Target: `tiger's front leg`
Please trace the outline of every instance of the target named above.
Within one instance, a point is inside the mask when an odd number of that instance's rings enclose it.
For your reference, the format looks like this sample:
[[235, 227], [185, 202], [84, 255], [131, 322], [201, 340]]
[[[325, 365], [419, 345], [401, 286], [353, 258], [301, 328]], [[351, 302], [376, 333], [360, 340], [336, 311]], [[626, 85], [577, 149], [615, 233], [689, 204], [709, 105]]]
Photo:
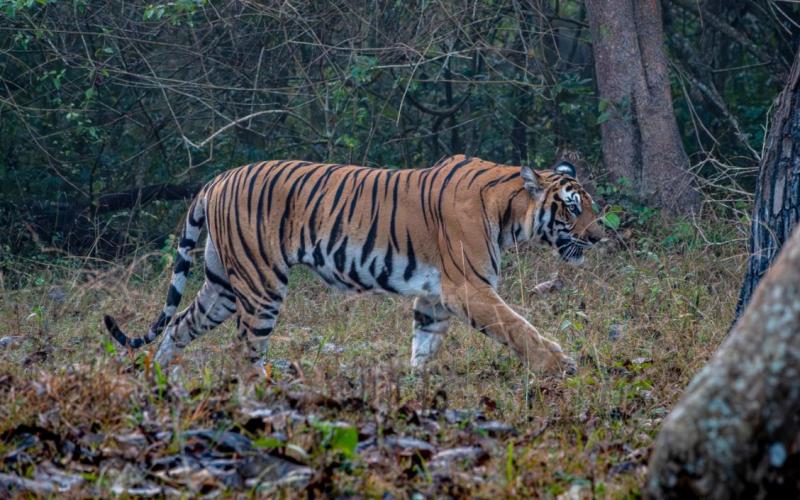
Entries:
[[528, 322], [508, 306], [491, 287], [460, 283], [462, 284], [443, 284], [443, 300], [448, 309], [461, 313], [473, 327], [502, 343], [511, 347], [528, 367], [538, 372], [574, 374], [577, 370], [575, 361], [565, 354], [558, 343], [543, 336]]
[[420, 369], [435, 355], [442, 343], [449, 325], [449, 319], [451, 315], [439, 302], [424, 298], [416, 298], [413, 307], [414, 312], [411, 366], [415, 369]]

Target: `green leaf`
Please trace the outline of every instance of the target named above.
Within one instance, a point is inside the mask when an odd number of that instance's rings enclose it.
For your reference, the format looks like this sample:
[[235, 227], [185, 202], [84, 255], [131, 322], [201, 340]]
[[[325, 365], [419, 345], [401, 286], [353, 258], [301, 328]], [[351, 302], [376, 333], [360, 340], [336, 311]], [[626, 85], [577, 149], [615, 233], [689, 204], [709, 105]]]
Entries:
[[621, 222], [620, 216], [615, 213], [606, 213], [602, 220], [605, 225], [611, 229], [615, 231], [619, 229]]
[[332, 450], [340, 452], [348, 458], [352, 458], [354, 456], [356, 448], [358, 444], [358, 433], [354, 427], [335, 427], [333, 433], [330, 444]]
[[257, 448], [262, 449], [273, 449], [282, 447], [285, 444], [280, 440], [271, 436], [263, 436], [253, 441], [253, 445]]
[[109, 340], [104, 340], [103, 343], [104, 350], [109, 354], [112, 355], [116, 354], [117, 351], [115, 345]]
[[608, 110], [603, 112], [598, 116], [596, 120], [596, 124], [599, 125], [604, 123], [608, 121], [611, 117], [611, 112], [612, 111]]
[[513, 481], [514, 477], [514, 447], [513, 442], [509, 442], [507, 447], [506, 454], [505, 472], [507, 485]]
[[165, 391], [167, 387], [168, 383], [168, 376], [163, 371], [161, 365], [157, 362], [152, 363], [154, 366], [155, 378], [158, 390], [159, 399], [163, 399]]

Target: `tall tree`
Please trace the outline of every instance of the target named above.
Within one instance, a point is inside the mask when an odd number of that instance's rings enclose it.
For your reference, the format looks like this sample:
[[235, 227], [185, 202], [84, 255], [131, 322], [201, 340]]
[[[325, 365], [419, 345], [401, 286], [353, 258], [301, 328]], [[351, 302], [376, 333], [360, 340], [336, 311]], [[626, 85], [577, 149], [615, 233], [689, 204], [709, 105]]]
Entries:
[[593, 44], [596, 77], [603, 120], [601, 127], [603, 156], [606, 167], [617, 176], [632, 180], [638, 195], [649, 200], [654, 204], [675, 212], [685, 212], [698, 206], [699, 197], [686, 170], [689, 164], [674, 115], [665, 50], [660, 2], [656, 0], [587, 0], [586, 4]]
[[765, 152], [761, 160], [755, 195], [756, 200], [752, 220], [750, 240], [750, 255], [737, 306], [737, 319], [747, 305], [762, 276], [766, 271], [800, 219], [800, 52], [797, 53], [786, 87], [778, 97], [766, 142]]

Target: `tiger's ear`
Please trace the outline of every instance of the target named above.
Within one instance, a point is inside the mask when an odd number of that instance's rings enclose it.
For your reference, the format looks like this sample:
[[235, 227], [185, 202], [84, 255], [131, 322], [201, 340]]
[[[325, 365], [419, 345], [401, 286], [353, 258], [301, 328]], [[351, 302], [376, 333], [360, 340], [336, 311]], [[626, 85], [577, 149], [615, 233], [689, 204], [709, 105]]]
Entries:
[[567, 175], [574, 178], [577, 178], [576, 170], [575, 166], [568, 162], [563, 160], [554, 167], [554, 171], [558, 173], [563, 175]]
[[522, 166], [520, 172], [522, 178], [524, 182], [524, 187], [533, 198], [537, 197], [544, 191], [545, 187], [541, 175], [528, 166]]

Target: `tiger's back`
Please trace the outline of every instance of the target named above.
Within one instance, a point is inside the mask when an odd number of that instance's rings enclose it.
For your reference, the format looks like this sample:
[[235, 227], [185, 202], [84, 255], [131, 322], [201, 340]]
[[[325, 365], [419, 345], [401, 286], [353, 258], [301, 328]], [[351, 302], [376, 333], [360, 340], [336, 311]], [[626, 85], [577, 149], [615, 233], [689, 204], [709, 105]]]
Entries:
[[[436, 212], [428, 207], [429, 200], [420, 198], [421, 183], [435, 180], [438, 167], [422, 170], [393, 170], [344, 165], [315, 164], [304, 162], [269, 162], [239, 168], [209, 184], [206, 195], [209, 234], [216, 245], [231, 282], [255, 295], [263, 295], [268, 290], [286, 284], [286, 268], [302, 263], [313, 269], [326, 283], [342, 290], [384, 292], [405, 295], [438, 295], [438, 277], [436, 243], [434, 236], [438, 222], [426, 214]], [[248, 280], [246, 276], [260, 276], [258, 281]]]

